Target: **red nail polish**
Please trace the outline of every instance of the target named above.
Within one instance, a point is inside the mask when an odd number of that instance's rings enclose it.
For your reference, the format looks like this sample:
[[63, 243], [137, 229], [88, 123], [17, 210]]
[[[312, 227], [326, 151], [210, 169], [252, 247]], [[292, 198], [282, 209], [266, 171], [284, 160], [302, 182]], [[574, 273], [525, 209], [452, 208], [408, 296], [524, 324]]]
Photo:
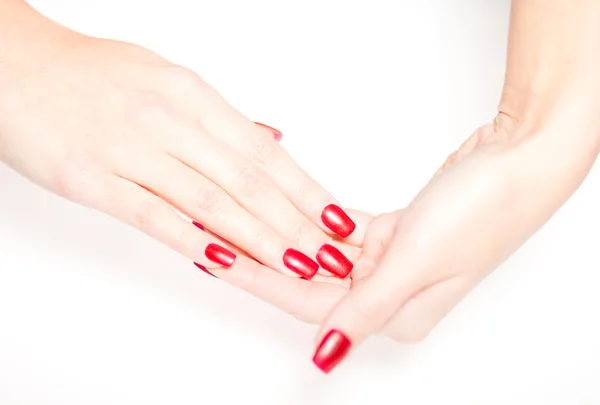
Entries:
[[322, 340], [313, 357], [314, 364], [325, 373], [329, 373], [336, 365], [340, 363], [350, 350], [351, 342], [342, 332], [334, 329], [329, 331]]
[[234, 253], [223, 247], [213, 243], [211, 243], [206, 247], [205, 252], [206, 257], [210, 260], [217, 263], [221, 264], [222, 266], [229, 267], [235, 262], [236, 256]]
[[304, 254], [294, 249], [287, 249], [283, 256], [283, 261], [286, 267], [308, 280], [310, 280], [316, 273], [318, 271], [319, 265], [314, 261]]
[[356, 226], [349, 216], [337, 205], [331, 204], [324, 208], [321, 215], [321, 218], [323, 222], [329, 229], [343, 238], [347, 237], [355, 230]]
[[282, 132], [276, 129], [264, 124], [257, 122], [255, 122], [255, 124], [264, 128], [272, 132], [274, 139], [279, 142], [282, 138]]
[[317, 253], [316, 258], [318, 263], [321, 267], [342, 279], [346, 278], [353, 268], [353, 264], [342, 252], [332, 245], [324, 244]]
[[200, 229], [204, 231], [205, 229], [205, 227], [203, 225], [196, 221], [192, 221], [193, 225], [194, 225]]
[[215, 275], [208, 271], [206, 267], [198, 263], [194, 262], [194, 265], [202, 271], [211, 276], [217, 278], [219, 278], [215, 276]]

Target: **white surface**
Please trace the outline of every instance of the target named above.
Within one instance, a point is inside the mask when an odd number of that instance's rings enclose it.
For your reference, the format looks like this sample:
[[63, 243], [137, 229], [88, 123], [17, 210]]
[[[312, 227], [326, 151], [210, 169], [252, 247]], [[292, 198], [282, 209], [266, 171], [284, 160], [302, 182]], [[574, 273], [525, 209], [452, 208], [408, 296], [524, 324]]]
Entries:
[[[403, 347], [378, 337], [370, 340], [350, 360], [326, 378], [310, 364], [315, 326], [304, 325], [275, 309], [200, 272], [187, 261], [139, 233], [104, 216], [66, 202], [27, 183], [7, 169], [0, 166], [0, 404], [259, 404], [263, 405], [330, 404], [600, 404], [600, 293], [599, 221], [600, 180], [597, 168], [580, 191], [534, 239], [468, 297], [423, 344]], [[389, 1], [165, 0], [38, 0], [31, 3], [55, 20], [86, 33], [137, 42], [198, 71], [249, 116], [284, 130], [284, 144], [301, 164], [348, 206], [379, 212], [404, 206], [443, 160], [470, 132], [493, 117], [503, 77], [509, 1], [454, 0]], [[353, 159], [349, 161], [327, 153], [341, 137]]]

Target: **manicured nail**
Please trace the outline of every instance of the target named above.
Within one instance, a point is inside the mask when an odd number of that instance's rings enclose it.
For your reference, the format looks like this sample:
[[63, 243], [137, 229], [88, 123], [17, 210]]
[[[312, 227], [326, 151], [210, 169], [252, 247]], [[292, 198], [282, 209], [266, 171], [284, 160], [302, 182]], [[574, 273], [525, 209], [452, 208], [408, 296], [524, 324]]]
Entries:
[[347, 237], [355, 230], [356, 226], [349, 216], [337, 205], [331, 204], [324, 208], [321, 215], [321, 218], [324, 224], [332, 231], [343, 238]]
[[272, 133], [275, 140], [279, 142], [282, 138], [282, 132], [276, 129], [264, 124], [257, 122], [255, 122], [255, 124], [264, 128], [268, 130]]
[[196, 221], [192, 221], [193, 225], [194, 225], [200, 229], [204, 231], [205, 229], [205, 227], [203, 225]]
[[283, 261], [286, 267], [303, 277], [305, 279], [310, 280], [316, 273], [318, 271], [319, 265], [314, 261], [304, 254], [294, 249], [287, 249], [283, 256]]
[[341, 332], [334, 329], [329, 331], [325, 336], [318, 347], [313, 357], [314, 364], [325, 373], [329, 373], [336, 365], [340, 363], [349, 351], [351, 346], [351, 341]]
[[219, 278], [215, 276], [215, 275], [208, 271], [206, 267], [198, 263], [194, 262], [194, 265], [202, 271], [211, 276], [217, 278]]
[[210, 260], [217, 263], [221, 264], [222, 266], [229, 267], [235, 262], [236, 256], [234, 253], [223, 247], [213, 243], [211, 243], [206, 247], [205, 252], [206, 257]]
[[332, 245], [324, 244], [317, 253], [316, 258], [319, 265], [326, 270], [342, 279], [346, 278], [353, 268], [353, 264], [342, 252]]

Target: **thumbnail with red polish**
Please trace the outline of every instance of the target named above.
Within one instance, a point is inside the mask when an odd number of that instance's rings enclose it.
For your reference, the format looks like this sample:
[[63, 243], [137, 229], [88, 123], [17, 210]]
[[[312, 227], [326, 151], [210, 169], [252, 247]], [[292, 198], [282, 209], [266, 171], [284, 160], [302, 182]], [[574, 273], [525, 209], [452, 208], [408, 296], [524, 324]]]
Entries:
[[215, 276], [215, 275], [208, 271], [206, 267], [198, 263], [194, 262], [194, 265], [202, 271], [207, 274], [213, 277], [217, 278], [219, 278]]
[[347, 237], [355, 230], [356, 226], [349, 216], [345, 213], [341, 207], [331, 204], [324, 208], [321, 215], [321, 218], [323, 222], [330, 230], [343, 238]]
[[343, 253], [333, 246], [328, 244], [324, 244], [317, 253], [316, 258], [319, 265], [326, 270], [340, 278], [346, 278], [353, 268], [353, 263], [345, 257]]
[[272, 133], [274, 138], [276, 141], [280, 141], [282, 138], [282, 132], [276, 129], [264, 124], [257, 122], [255, 122], [255, 124], [264, 128], [268, 130]]
[[315, 275], [318, 270], [319, 266], [317, 263], [301, 252], [294, 249], [287, 249], [283, 256], [283, 261], [285, 266], [294, 272], [306, 279], [311, 279]]
[[210, 260], [217, 263], [221, 264], [222, 266], [229, 267], [235, 262], [236, 256], [234, 253], [223, 247], [213, 243], [211, 243], [206, 247], [205, 252], [206, 257]]
[[328, 332], [323, 339], [317, 349], [313, 357], [314, 364], [325, 373], [329, 373], [336, 365], [340, 363], [350, 350], [351, 346], [351, 341], [341, 332], [334, 329]]

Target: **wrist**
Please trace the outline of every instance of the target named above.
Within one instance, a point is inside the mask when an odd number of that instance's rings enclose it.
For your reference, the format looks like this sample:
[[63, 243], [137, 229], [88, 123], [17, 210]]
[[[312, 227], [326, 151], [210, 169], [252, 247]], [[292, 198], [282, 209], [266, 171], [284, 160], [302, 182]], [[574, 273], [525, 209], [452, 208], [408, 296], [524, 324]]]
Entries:
[[568, 122], [564, 135], [570, 138], [585, 140], [598, 144], [600, 136], [600, 61], [600, 3], [596, 0], [557, 0], [549, 1], [513, 0], [511, 7], [506, 76], [505, 83], [499, 108], [500, 113], [509, 116], [522, 133], [540, 133], [545, 128], [558, 128]]
[[591, 151], [597, 156], [600, 151], [600, 86], [597, 92], [589, 80], [583, 80], [580, 86], [576, 80], [571, 82], [547, 87], [545, 92], [537, 92], [533, 89], [516, 88], [509, 83], [505, 83], [498, 109], [495, 125], [512, 134], [514, 138], [519, 138], [550, 133], [554, 136], [567, 138], [567, 140]]

